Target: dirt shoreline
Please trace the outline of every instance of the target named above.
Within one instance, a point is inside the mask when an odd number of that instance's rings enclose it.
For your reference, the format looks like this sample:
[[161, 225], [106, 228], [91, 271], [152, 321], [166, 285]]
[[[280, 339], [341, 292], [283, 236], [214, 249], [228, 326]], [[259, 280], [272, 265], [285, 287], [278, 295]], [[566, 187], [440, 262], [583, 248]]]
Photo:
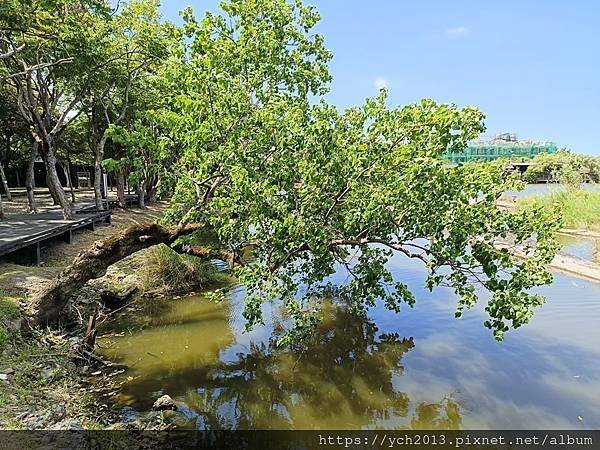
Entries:
[[[600, 264], [596, 263], [569, 255], [563, 252], [558, 252], [548, 266], [556, 271], [580, 278], [596, 281], [600, 282]], [[508, 249], [512, 254], [523, 259], [528, 259], [527, 253], [523, 246], [517, 246], [507, 241], [497, 242], [494, 246], [500, 249], [504, 248]]]
[[[559, 252], [550, 264], [549, 267], [557, 271], [581, 278], [596, 281], [600, 281], [600, 265], [592, 261], [589, 261]], [[567, 228], [562, 228], [556, 232], [562, 235], [585, 238], [586, 239], [595, 239], [600, 241], [600, 232], [585, 229]], [[515, 199], [501, 198], [495, 201], [497, 208], [512, 210], [516, 207]], [[517, 249], [511, 248], [511, 251], [519, 257], [526, 258], [525, 252], [521, 249]], [[600, 252], [600, 244], [597, 244], [597, 252]], [[499, 246], [509, 247], [509, 245], [501, 244]]]
[[550, 267], [558, 271], [567, 273], [567, 274], [581, 278], [587, 279], [600, 282], [600, 265], [590, 261], [585, 260], [561, 253], [558, 253], [550, 264]]
[[[164, 202], [149, 204], [147, 209], [114, 210], [112, 225], [99, 227], [94, 231], [82, 230], [74, 233], [72, 245], [57, 241], [47, 246], [42, 253], [42, 265], [38, 267], [21, 266], [4, 260], [0, 260], [0, 429], [7, 430], [30, 429], [103, 429], [119, 421], [118, 415], [110, 408], [111, 374], [118, 368], [114, 367], [94, 368], [93, 361], [85, 361], [72, 351], [72, 346], [80, 340], [79, 330], [71, 330], [61, 327], [57, 330], [38, 330], [31, 337], [20, 334], [19, 305], [42, 283], [52, 278], [70, 264], [80, 251], [96, 241], [134, 224], [152, 223], [161, 216], [166, 206]], [[94, 308], [94, 286], [85, 286], [79, 296], [86, 300], [90, 308]], [[97, 380], [100, 369], [103, 386], [99, 386], [90, 375], [95, 372]], [[84, 302], [81, 308], [83, 321], [87, 320]]]
[[565, 235], [581, 237], [593, 239], [600, 239], [600, 232], [597, 232], [584, 229], [577, 229], [563, 228], [558, 231], [559, 234], [563, 234]]

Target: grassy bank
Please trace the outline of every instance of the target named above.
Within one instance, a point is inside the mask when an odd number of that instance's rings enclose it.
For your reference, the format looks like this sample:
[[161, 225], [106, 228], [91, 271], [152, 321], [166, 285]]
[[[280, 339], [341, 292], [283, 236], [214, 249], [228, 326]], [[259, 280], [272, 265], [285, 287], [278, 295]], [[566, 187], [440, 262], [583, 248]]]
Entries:
[[139, 277], [138, 286], [142, 292], [184, 293], [194, 289], [198, 289], [217, 284], [223, 283], [229, 280], [227, 276], [217, 271], [213, 265], [195, 256], [177, 253], [164, 244], [160, 244], [136, 255], [129, 262], [129, 266], [138, 269]]
[[[90, 247], [94, 241], [104, 238], [133, 224], [153, 223], [162, 215], [164, 204], [154, 204], [143, 210], [114, 211], [112, 226], [99, 227], [94, 231], [82, 231], [75, 233], [72, 245], [58, 240], [47, 244], [42, 251], [42, 263], [40, 267], [24, 266], [0, 259], [0, 429], [101, 429], [111, 426], [120, 426], [118, 412], [112, 408], [111, 398], [119, 391], [114, 377], [120, 370], [119, 366], [103, 365], [76, 350], [73, 346], [81, 340], [88, 318], [98, 310], [100, 323], [112, 320], [114, 311], [103, 307], [112, 294], [118, 300], [121, 293], [129, 291], [139, 294], [132, 303], [151, 302], [152, 298], [177, 292], [184, 293], [227, 281], [228, 277], [200, 258], [178, 254], [163, 244], [143, 250], [111, 266], [104, 277], [89, 282], [76, 294], [65, 311], [65, 320], [55, 329], [37, 329], [30, 333], [21, 334], [22, 314], [21, 307], [31, 293], [43, 283], [57, 276], [82, 250]], [[149, 419], [139, 427], [153, 427], [162, 425]]]
[[133, 224], [154, 222], [161, 215], [164, 208], [163, 204], [154, 204], [145, 210], [134, 209], [114, 212], [112, 226], [98, 227], [94, 232], [85, 230], [75, 233], [73, 243], [69, 245], [60, 241], [50, 242], [42, 251], [42, 263], [40, 267], [24, 266], [0, 259], [0, 429], [30, 429], [53, 428], [65, 429], [83, 427], [90, 429], [102, 428], [112, 421], [109, 403], [99, 390], [93, 388], [88, 377], [94, 370], [88, 362], [77, 359], [72, 349], [73, 343], [78, 340], [77, 330], [57, 329], [40, 329], [28, 334], [22, 334], [20, 330], [21, 321], [19, 303], [26, 301], [27, 296], [42, 283], [54, 277], [75, 258], [80, 251], [90, 246], [93, 242]]
[[84, 425], [88, 428], [98, 428], [99, 406], [81, 376], [81, 368], [74, 363], [69, 341], [58, 331], [36, 331], [26, 336], [21, 334], [19, 304], [23, 297], [18, 290], [2, 288], [0, 295], [0, 429], [32, 429], [47, 428], [54, 425], [60, 428], [76, 427]]
[[522, 208], [532, 204], [540, 205], [546, 208], [551, 208], [555, 207], [559, 211], [563, 221], [562, 225], [564, 228], [583, 229], [591, 231], [600, 232], [600, 191], [591, 192], [580, 189], [561, 192], [554, 192], [548, 195], [531, 197], [520, 199], [517, 203], [517, 208]]

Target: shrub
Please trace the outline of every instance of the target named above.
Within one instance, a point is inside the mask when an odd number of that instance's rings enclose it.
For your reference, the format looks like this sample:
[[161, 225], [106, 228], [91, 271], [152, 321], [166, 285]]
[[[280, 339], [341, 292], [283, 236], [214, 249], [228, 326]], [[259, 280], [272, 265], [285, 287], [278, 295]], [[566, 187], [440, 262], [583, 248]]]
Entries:
[[530, 161], [531, 163], [524, 175], [525, 182], [536, 183], [541, 178], [546, 178], [551, 182], [561, 183], [569, 188], [578, 188], [584, 182], [600, 182], [600, 158], [587, 155], [575, 154], [564, 149], [552, 154], [542, 153], [537, 155]]
[[169, 291], [184, 291], [193, 288], [204, 287], [209, 284], [215, 283], [225, 279], [225, 275], [221, 274], [211, 263], [194, 256], [183, 254], [179, 254], [164, 244], [160, 244], [145, 252], [142, 270], [143, 289], [147, 291], [158, 289]]

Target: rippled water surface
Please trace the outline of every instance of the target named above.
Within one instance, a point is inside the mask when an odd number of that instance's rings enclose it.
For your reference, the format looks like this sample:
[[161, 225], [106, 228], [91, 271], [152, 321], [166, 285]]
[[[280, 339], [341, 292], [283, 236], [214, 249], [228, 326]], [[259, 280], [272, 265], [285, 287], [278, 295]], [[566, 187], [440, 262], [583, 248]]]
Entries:
[[[450, 290], [440, 289], [430, 293], [422, 288], [425, 272], [420, 266], [399, 256], [392, 261], [395, 276], [410, 285], [419, 299], [415, 308], [396, 314], [378, 306], [362, 319], [349, 315], [343, 307], [327, 304], [323, 322], [305, 350], [276, 350], [273, 342], [280, 334], [286, 320], [277, 303], [264, 306], [267, 325], [245, 334], [241, 314], [244, 291], [234, 286], [227, 302], [215, 305], [201, 296], [150, 303], [148, 310], [114, 326], [100, 342], [106, 356], [129, 367], [123, 378], [125, 385], [116, 402], [139, 411], [148, 411], [156, 397], [167, 393], [181, 405], [181, 426], [192, 428], [271, 428], [282, 429], [402, 427], [415, 428], [544, 428], [573, 429], [600, 428], [600, 284], [558, 274], [554, 284], [541, 290], [548, 300], [528, 326], [508, 333], [503, 343], [496, 343], [484, 325], [483, 305], [476, 307], [459, 320], [452, 318], [456, 300]], [[336, 281], [343, 282], [345, 277], [341, 272]]]

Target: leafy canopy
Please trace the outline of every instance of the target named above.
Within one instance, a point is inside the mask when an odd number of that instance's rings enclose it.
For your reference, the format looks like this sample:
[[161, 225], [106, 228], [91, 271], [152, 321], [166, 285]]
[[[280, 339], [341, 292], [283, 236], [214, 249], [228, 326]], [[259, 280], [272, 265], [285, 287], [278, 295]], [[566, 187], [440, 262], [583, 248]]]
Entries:
[[[409, 286], [391, 275], [389, 260], [395, 253], [421, 262], [428, 270], [425, 287], [450, 286], [458, 296], [457, 318], [485, 295], [489, 317], [485, 324], [499, 340], [510, 327], [516, 328], [526, 323], [543, 300], [530, 289], [552, 281], [545, 267], [557, 251], [552, 235], [559, 221], [540, 206], [511, 212], [497, 209], [494, 202], [506, 190], [518, 187], [518, 182], [504, 171], [504, 162], [449, 167], [441, 156], [447, 151], [460, 152], [484, 130], [484, 115], [476, 108], [425, 100], [405, 107], [388, 107], [386, 90], [359, 106], [341, 112], [324, 100], [331, 78], [327, 67], [332, 55], [315, 29], [320, 17], [317, 11], [298, 0], [228, 0], [221, 3], [222, 14], [207, 13], [199, 20], [189, 8], [182, 13], [185, 25], [180, 29], [161, 21], [156, 0], [132, 0], [116, 15], [104, 0], [12, 0], [0, 9], [0, 75], [11, 82], [40, 130], [65, 137], [65, 149], [85, 136], [74, 126], [65, 133], [63, 124], [68, 112], [90, 111], [97, 141], [107, 137], [112, 143], [103, 166], [113, 171], [128, 169], [130, 181], [141, 189], [160, 184], [162, 190], [174, 190], [165, 223], [201, 222], [235, 255], [237, 276], [248, 289], [244, 313], [249, 328], [262, 322], [262, 303], [281, 298], [296, 325], [280, 341], [287, 344], [312, 330], [320, 317], [319, 299], [332, 294], [344, 300], [354, 313], [363, 313], [380, 300], [393, 312], [417, 301]], [[347, 272], [351, 280], [343, 286], [332, 286], [330, 276], [340, 269]], [[508, 248], [517, 245], [529, 256], [526, 260], [515, 260]], [[251, 259], [243, 258], [251, 247]]]
[[[296, 325], [282, 342], [298, 338], [318, 321], [319, 309], [314, 299], [328, 292], [344, 298], [355, 312], [364, 311], [381, 299], [390, 310], [399, 311], [403, 303], [413, 306], [416, 300], [406, 284], [393, 279], [388, 263], [394, 252], [423, 261], [429, 272], [425, 287], [451, 286], [458, 296], [457, 317], [475, 304], [482, 292], [474, 286], [479, 284], [489, 292], [486, 324], [499, 340], [510, 326], [516, 328], [527, 322], [543, 300], [528, 289], [551, 282], [551, 275], [545, 268], [557, 249], [551, 235], [558, 222], [539, 208], [514, 213], [497, 209], [493, 201], [508, 189], [517, 187], [517, 181], [504, 173], [503, 163], [473, 164], [450, 168], [441, 157], [445, 151], [461, 151], [484, 130], [483, 114], [475, 108], [425, 101], [399, 108], [387, 107], [385, 90], [359, 107], [340, 112], [322, 99], [331, 79], [326, 68], [331, 55], [324, 47], [323, 38], [312, 30], [319, 17], [314, 9], [284, 0], [229, 1], [222, 4], [225, 16], [208, 14], [198, 22], [189, 10], [184, 13], [190, 44], [176, 74], [180, 86], [173, 102], [172, 130], [184, 148], [179, 167], [175, 194], [166, 220], [172, 223], [201, 222], [215, 230], [221, 242], [239, 255], [250, 245], [253, 259], [236, 270], [248, 290], [244, 314], [249, 328], [262, 322], [261, 303], [281, 297]], [[515, 260], [506, 248], [499, 247], [501, 239], [515, 246], [530, 243], [527, 260]], [[347, 285], [332, 287], [327, 280], [339, 267], [346, 269], [352, 279]]]

